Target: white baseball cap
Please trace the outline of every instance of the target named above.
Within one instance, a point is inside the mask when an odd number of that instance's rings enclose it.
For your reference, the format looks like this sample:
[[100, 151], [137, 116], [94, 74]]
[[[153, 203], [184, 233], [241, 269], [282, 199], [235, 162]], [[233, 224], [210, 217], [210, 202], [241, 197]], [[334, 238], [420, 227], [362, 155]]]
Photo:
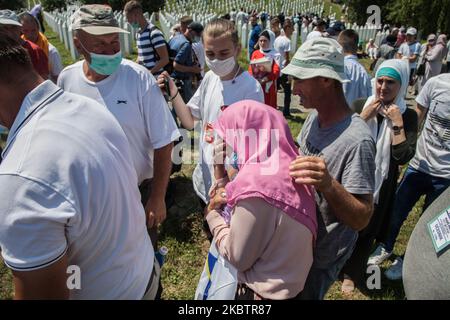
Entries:
[[408, 29], [406, 33], [406, 35], [411, 35], [416, 36], [417, 34], [417, 29], [413, 28], [415, 27], [412, 27], [408, 28]]

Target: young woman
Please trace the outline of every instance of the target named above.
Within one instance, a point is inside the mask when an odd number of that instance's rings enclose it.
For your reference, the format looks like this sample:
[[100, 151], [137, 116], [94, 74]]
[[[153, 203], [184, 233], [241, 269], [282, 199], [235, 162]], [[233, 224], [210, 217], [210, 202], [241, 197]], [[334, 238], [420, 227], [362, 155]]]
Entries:
[[203, 34], [203, 44], [205, 52], [205, 61], [210, 70], [205, 75], [200, 86], [189, 102], [183, 101], [175, 84], [168, 74], [164, 73], [157, 78], [161, 89], [165, 90], [165, 81], [168, 80], [170, 91], [170, 99], [177, 115], [183, 127], [190, 130], [194, 128], [196, 122], [198, 121], [200, 134], [199, 148], [200, 160], [193, 174], [193, 182], [194, 188], [204, 208], [209, 200], [208, 191], [213, 182], [213, 168], [212, 164], [213, 148], [210, 138], [212, 129], [211, 125], [220, 115], [222, 107], [230, 105], [238, 101], [248, 99], [263, 102], [264, 96], [260, 85], [250, 74], [242, 69], [238, 63], [238, 57], [241, 51], [237, 30], [232, 22], [224, 19], [215, 19], [206, 25]]
[[[213, 125], [218, 140], [223, 139], [231, 164], [239, 171], [229, 170], [225, 173], [223, 158], [215, 168], [219, 178], [228, 174], [231, 178], [220, 179], [222, 185], [211, 191], [211, 199], [206, 217], [219, 252], [238, 270], [238, 288], [236, 299], [254, 300], [263, 299], [287, 299], [292, 298], [302, 291], [313, 260], [313, 243], [317, 230], [314, 190], [309, 186], [297, 184], [287, 173], [291, 162], [299, 155], [286, 120], [281, 113], [258, 102], [246, 100], [234, 104], [227, 108]], [[229, 210], [220, 210], [225, 203]]]
[[360, 117], [368, 124], [377, 145], [377, 149], [375, 161], [376, 165], [375, 175], [374, 212], [369, 225], [359, 233], [359, 237], [355, 248], [343, 271], [345, 277], [342, 288], [343, 292], [352, 292], [356, 282], [364, 284], [367, 264], [371, 248], [375, 239], [382, 242], [388, 229], [399, 173], [399, 167], [405, 164], [414, 156], [418, 130], [417, 115], [415, 111], [407, 108], [405, 99], [409, 82], [409, 66], [407, 62], [397, 59], [384, 61], [380, 66], [375, 77], [375, 94], [368, 98]]
[[[270, 30], [265, 30], [260, 34], [258, 42], [259, 50], [254, 51], [251, 58], [251, 64], [249, 67], [249, 71], [260, 83], [264, 92], [264, 103], [277, 109], [277, 95], [276, 82], [280, 74], [280, 64], [281, 56], [274, 48], [275, 34]], [[263, 58], [267, 58], [272, 67], [260, 76], [254, 71], [257, 69], [252, 69], [252, 63]]]

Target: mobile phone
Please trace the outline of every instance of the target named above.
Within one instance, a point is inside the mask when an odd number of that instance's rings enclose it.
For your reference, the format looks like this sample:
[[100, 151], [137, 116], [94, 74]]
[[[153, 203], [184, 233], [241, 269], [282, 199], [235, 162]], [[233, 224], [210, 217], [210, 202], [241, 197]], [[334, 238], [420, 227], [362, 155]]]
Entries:
[[167, 101], [171, 100], [170, 99], [170, 89], [169, 80], [170, 79], [166, 78], [164, 80], [164, 93], [163, 93], [166, 100]]

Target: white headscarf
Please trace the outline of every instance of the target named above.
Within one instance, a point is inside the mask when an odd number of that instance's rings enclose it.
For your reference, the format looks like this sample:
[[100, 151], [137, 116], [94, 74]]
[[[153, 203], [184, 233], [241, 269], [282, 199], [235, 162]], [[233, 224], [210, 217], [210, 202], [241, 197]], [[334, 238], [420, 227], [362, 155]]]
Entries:
[[260, 37], [263, 33], [267, 32], [269, 35], [269, 47], [270, 51], [266, 52], [261, 48], [260, 47], [260, 52], [264, 54], [267, 57], [273, 60], [280, 66], [281, 60], [281, 55], [275, 50], [274, 45], [275, 39], [276, 37], [274, 32], [268, 29], [267, 29], [262, 32], [261, 31]]
[[[385, 118], [383, 120], [379, 130], [378, 129], [378, 120], [376, 116], [368, 121], [367, 122], [373, 137], [376, 142], [376, 151], [377, 149], [375, 160], [376, 167], [375, 174], [375, 185], [374, 200], [377, 205], [379, 198], [379, 194], [382, 184], [388, 175], [391, 153], [391, 148], [392, 140], [391, 136], [392, 128], [392, 123], [389, 119]], [[405, 99], [409, 82], [409, 65], [406, 61], [398, 59], [391, 59], [383, 62], [378, 69], [375, 78], [375, 82], [378, 77], [379, 71], [383, 68], [391, 68], [397, 71], [401, 78], [401, 87], [397, 96], [394, 101], [394, 102], [399, 108], [402, 114], [406, 111], [407, 107]], [[369, 97], [363, 109], [363, 110], [371, 104], [377, 98], [376, 93], [376, 82], [373, 86], [373, 95]]]

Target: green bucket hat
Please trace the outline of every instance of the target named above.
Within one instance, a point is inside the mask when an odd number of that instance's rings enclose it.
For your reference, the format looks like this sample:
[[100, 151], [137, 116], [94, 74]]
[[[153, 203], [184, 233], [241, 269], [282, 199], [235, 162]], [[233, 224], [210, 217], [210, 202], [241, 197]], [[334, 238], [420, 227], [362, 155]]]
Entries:
[[342, 47], [334, 39], [322, 37], [317, 37], [307, 41], [298, 49], [290, 63], [281, 72], [299, 79], [310, 79], [316, 77], [322, 77], [334, 79], [341, 82], [349, 82], [344, 71], [344, 56], [342, 52]]

